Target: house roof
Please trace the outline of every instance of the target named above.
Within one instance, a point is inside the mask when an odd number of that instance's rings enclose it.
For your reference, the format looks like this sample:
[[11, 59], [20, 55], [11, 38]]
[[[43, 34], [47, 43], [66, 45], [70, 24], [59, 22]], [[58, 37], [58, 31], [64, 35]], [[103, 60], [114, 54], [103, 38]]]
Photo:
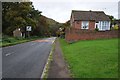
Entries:
[[103, 22], [103, 20], [110, 21], [109, 17], [102, 11], [80, 11], [72, 10], [72, 14], [74, 18], [74, 20], [93, 20], [98, 21], [102, 20]]

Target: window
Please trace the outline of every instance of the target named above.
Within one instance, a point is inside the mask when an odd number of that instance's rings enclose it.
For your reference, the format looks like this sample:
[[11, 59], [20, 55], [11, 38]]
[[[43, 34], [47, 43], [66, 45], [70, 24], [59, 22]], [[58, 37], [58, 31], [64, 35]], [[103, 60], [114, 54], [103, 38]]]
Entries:
[[100, 25], [101, 29], [102, 30], [107, 30], [109, 27], [109, 22], [107, 21], [101, 21], [101, 25], [100, 23], [101, 27]]
[[89, 23], [89, 21], [82, 21], [82, 27], [80, 28], [84, 29], [88, 29]]
[[99, 21], [99, 29], [101, 26], [101, 21]]

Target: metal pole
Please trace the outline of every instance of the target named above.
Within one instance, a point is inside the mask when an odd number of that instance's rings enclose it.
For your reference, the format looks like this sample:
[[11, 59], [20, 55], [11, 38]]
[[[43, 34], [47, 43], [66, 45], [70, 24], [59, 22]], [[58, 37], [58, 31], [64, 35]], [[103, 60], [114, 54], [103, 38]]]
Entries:
[[[2, 2], [0, 0], [0, 38], [2, 41]], [[0, 79], [2, 79], [2, 48], [0, 51]], [[1, 45], [3, 43], [1, 42], [0, 42]]]
[[30, 32], [28, 30], [28, 38], [30, 38]]

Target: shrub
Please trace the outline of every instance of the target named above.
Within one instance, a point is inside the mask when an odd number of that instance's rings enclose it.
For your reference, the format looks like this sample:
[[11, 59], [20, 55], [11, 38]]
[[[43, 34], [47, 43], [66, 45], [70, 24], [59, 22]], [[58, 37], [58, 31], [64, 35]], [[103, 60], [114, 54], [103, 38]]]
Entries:
[[99, 31], [99, 29], [97, 28], [95, 28], [95, 31]]
[[119, 28], [120, 27], [116, 24], [113, 28], [114, 30], [118, 30]]
[[4, 41], [10, 43], [16, 42], [16, 39], [11, 37], [3, 40]]

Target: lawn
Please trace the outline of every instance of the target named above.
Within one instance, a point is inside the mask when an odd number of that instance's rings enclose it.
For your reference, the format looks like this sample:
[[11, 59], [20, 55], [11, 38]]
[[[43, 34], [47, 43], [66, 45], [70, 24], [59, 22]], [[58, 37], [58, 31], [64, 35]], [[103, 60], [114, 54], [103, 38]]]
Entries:
[[63, 55], [65, 59], [69, 66], [69, 68], [73, 77], [76, 78], [117, 78], [118, 76], [118, 39], [111, 39], [95, 40], [91, 40], [81, 41], [74, 43], [70, 44], [66, 43], [64, 39], [60, 39], [61, 47], [63, 51]]

